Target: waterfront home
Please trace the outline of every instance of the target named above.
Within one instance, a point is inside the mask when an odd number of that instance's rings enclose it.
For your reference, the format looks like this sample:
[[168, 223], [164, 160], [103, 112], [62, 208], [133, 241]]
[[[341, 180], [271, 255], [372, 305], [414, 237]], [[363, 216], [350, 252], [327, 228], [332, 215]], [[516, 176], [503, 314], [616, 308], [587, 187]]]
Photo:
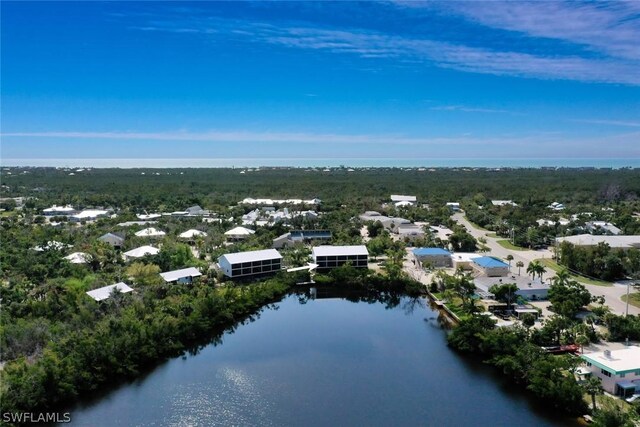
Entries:
[[221, 270], [228, 277], [234, 279], [238, 278], [242, 279], [246, 278], [255, 277], [276, 273], [281, 270], [282, 257], [278, 251], [274, 249], [261, 250], [224, 254], [218, 258], [218, 264]]
[[152, 246], [142, 246], [123, 253], [125, 261], [130, 261], [134, 259], [143, 257], [149, 255], [155, 255], [159, 253], [159, 249]]
[[416, 264], [421, 267], [452, 267], [452, 254], [448, 251], [444, 249], [435, 247], [431, 247], [429, 248], [417, 248], [413, 250], [413, 254]]
[[335, 268], [343, 265], [349, 262], [353, 267], [362, 268], [368, 268], [368, 251], [365, 245], [353, 245], [349, 246], [316, 246], [312, 250], [313, 263], [318, 265], [319, 270]]
[[193, 267], [183, 269], [160, 273], [161, 277], [168, 283], [175, 282], [181, 284], [190, 284], [193, 282], [193, 278], [202, 276], [199, 270]]
[[120, 283], [99, 288], [86, 292], [87, 296], [88, 295], [96, 301], [99, 302], [109, 298], [116, 292], [124, 293], [128, 293], [134, 290], [124, 282], [118, 282]]
[[515, 284], [518, 289], [515, 293], [516, 296], [519, 296], [525, 299], [534, 301], [539, 300], [546, 300], [548, 296], [548, 292], [550, 287], [547, 283], [537, 280], [533, 280], [528, 276], [521, 276], [513, 275], [508, 277], [494, 277], [480, 276], [475, 278], [474, 281], [476, 288], [485, 293], [490, 293], [489, 289], [494, 285]]
[[592, 375], [601, 379], [604, 390], [612, 394], [620, 396], [624, 398], [629, 397], [640, 390], [640, 347], [636, 346], [631, 346], [617, 350], [606, 350], [602, 352], [589, 353], [581, 355]]

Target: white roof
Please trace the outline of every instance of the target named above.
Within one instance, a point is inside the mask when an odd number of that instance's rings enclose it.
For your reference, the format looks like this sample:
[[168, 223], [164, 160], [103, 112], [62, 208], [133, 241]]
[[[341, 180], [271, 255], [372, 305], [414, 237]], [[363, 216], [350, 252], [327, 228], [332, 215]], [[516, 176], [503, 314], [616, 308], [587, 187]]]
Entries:
[[357, 255], [369, 255], [367, 248], [363, 245], [353, 245], [349, 246], [318, 246], [313, 248], [313, 256], [334, 256]]
[[172, 282], [178, 280], [182, 278], [191, 277], [197, 277], [202, 275], [199, 270], [193, 267], [167, 272], [159, 273], [166, 282]]
[[124, 253], [125, 256], [130, 257], [137, 258], [142, 257], [146, 255], [155, 255], [159, 253], [159, 249], [151, 246], [143, 246], [131, 250]]
[[224, 233], [225, 235], [230, 236], [247, 236], [255, 233], [255, 231], [244, 227], [238, 226]]
[[282, 257], [278, 251], [274, 249], [265, 249], [267, 250], [262, 250], [242, 252], [236, 253], [224, 254], [219, 258], [224, 258], [231, 264], [243, 263], [248, 262], [258, 261], [270, 259], [282, 259]]
[[462, 262], [470, 262], [475, 258], [477, 258], [481, 256], [481, 255], [477, 253], [459, 252], [454, 252], [451, 257], [453, 261]]
[[398, 201], [400, 202], [395, 202], [395, 206], [398, 207], [409, 206], [413, 206], [414, 203], [410, 201]]
[[640, 370], [640, 347], [635, 346], [631, 346], [626, 348], [617, 350], [611, 350], [608, 355], [603, 352], [591, 353], [582, 355], [583, 358], [601, 365], [613, 371], [618, 372]]
[[70, 263], [76, 264], [80, 264], [87, 263], [90, 259], [91, 258], [89, 254], [82, 252], [74, 252], [69, 255], [64, 257], [66, 259], [70, 261]]
[[136, 215], [138, 219], [143, 220], [145, 220], [159, 218], [161, 217], [161, 214], [140, 214]]
[[206, 237], [207, 233], [204, 232], [199, 230], [193, 229], [191, 229], [184, 232], [179, 235], [180, 238], [191, 238], [199, 236]]
[[578, 246], [595, 246], [602, 242], [607, 243], [612, 248], [640, 248], [640, 235], [614, 235], [616, 236], [600, 235], [583, 234], [579, 235], [557, 238], [558, 243], [566, 241]]
[[150, 227], [152, 228], [147, 228], [139, 231], [135, 233], [136, 236], [143, 237], [164, 236], [166, 233], [160, 230]]
[[391, 201], [396, 202], [416, 202], [417, 199], [416, 196], [402, 195], [396, 195], [392, 194], [390, 197]]
[[118, 223], [117, 225], [121, 227], [127, 227], [136, 225], [140, 225], [144, 226], [145, 225], [154, 224], [158, 222], [156, 221], [125, 221], [127, 222]]
[[492, 200], [491, 203], [495, 206], [500, 206], [509, 205], [516, 206], [518, 205], [511, 200]]
[[75, 215], [73, 215], [73, 218], [81, 219], [90, 218], [94, 218], [100, 216], [109, 214], [108, 213], [108, 211], [104, 210], [85, 210]]
[[121, 293], [126, 293], [131, 292], [134, 290], [123, 282], [119, 282], [119, 283], [92, 290], [85, 293], [98, 302], [106, 299], [110, 297], [113, 289], [117, 288]]
[[62, 206], [53, 205], [52, 207], [44, 209], [43, 210], [44, 213], [55, 212], [72, 212], [76, 210], [70, 205]]

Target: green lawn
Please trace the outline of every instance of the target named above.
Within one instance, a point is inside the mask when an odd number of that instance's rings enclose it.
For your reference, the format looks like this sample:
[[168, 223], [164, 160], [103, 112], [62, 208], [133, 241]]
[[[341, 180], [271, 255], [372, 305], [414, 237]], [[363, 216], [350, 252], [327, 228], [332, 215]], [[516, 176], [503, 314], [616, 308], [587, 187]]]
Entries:
[[496, 233], [494, 232], [493, 232], [486, 233], [486, 236], [492, 238], [496, 238], [498, 237]]
[[[629, 304], [640, 308], [640, 292], [633, 292], [629, 294]], [[626, 302], [628, 296], [624, 295], [620, 298]]]
[[[593, 279], [580, 275], [575, 274], [571, 274], [570, 278], [579, 282], [591, 285], [602, 286], [608, 287], [613, 286], [611, 282], [602, 281], [602, 280]], [[544, 258], [535, 260], [542, 264], [546, 267], [549, 268], [557, 273], [563, 269], [563, 267], [559, 265], [554, 261], [550, 259]]]
[[497, 240], [497, 243], [501, 246], [507, 249], [512, 250], [519, 251], [523, 251], [528, 250], [528, 249], [513, 245], [509, 240], [505, 239], [501, 240]]

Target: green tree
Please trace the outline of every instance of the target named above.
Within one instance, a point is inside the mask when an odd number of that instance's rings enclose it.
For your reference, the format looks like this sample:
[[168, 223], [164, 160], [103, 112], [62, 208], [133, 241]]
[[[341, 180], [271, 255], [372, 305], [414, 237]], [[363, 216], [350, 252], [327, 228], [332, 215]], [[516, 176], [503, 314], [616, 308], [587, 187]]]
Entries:
[[514, 259], [513, 255], [512, 254], [508, 254], [505, 259], [508, 261], [509, 269], [510, 272], [511, 270], [511, 263]]
[[581, 284], [568, 278], [568, 274], [563, 270], [554, 278], [548, 292], [548, 298], [552, 305], [553, 310], [557, 313], [573, 319], [582, 307], [588, 305], [592, 300], [591, 293]]
[[162, 283], [162, 279], [160, 275], [160, 269], [157, 265], [151, 264], [146, 264], [139, 262], [137, 262], [130, 265], [126, 270], [126, 275], [132, 278], [134, 283], [136, 284], [145, 286], [148, 285], [158, 284]]
[[604, 390], [603, 390], [600, 378], [591, 375], [582, 385], [584, 389], [585, 393], [589, 394], [591, 398], [592, 402], [592, 411], [595, 412], [597, 408], [596, 407], [596, 395], [603, 394]]
[[516, 263], [516, 267], [518, 267], [518, 274], [520, 277], [521, 273], [521, 268], [524, 267], [524, 262], [522, 261], [517, 261]]
[[497, 284], [490, 287], [489, 291], [494, 295], [497, 300], [510, 304], [511, 302], [515, 300], [516, 294], [518, 290], [518, 286], [515, 284], [503, 284], [499, 285]]

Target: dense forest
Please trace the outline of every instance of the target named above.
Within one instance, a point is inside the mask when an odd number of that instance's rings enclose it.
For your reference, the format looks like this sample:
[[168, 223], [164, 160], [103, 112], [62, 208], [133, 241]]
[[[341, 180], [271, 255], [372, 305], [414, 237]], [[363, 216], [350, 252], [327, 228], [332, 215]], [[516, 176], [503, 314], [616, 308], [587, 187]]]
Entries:
[[640, 193], [640, 170], [636, 169], [490, 169], [442, 168], [425, 170], [372, 168], [358, 169], [336, 168], [326, 172], [321, 169], [285, 168], [271, 168], [249, 171], [238, 169], [87, 169], [81, 172], [52, 168], [13, 168], [2, 175], [3, 197], [35, 196], [34, 205], [45, 207], [53, 202], [60, 204], [72, 204], [80, 208], [88, 206], [110, 206], [122, 209], [171, 211], [195, 204], [214, 210], [234, 204], [246, 197], [301, 198], [319, 197], [328, 208], [347, 201], [362, 210], [377, 208], [380, 200], [386, 200], [390, 194], [413, 194], [422, 202], [437, 205], [472, 197], [479, 194], [488, 199], [512, 199], [525, 206], [545, 206], [554, 201], [575, 205], [604, 204], [638, 200]]

